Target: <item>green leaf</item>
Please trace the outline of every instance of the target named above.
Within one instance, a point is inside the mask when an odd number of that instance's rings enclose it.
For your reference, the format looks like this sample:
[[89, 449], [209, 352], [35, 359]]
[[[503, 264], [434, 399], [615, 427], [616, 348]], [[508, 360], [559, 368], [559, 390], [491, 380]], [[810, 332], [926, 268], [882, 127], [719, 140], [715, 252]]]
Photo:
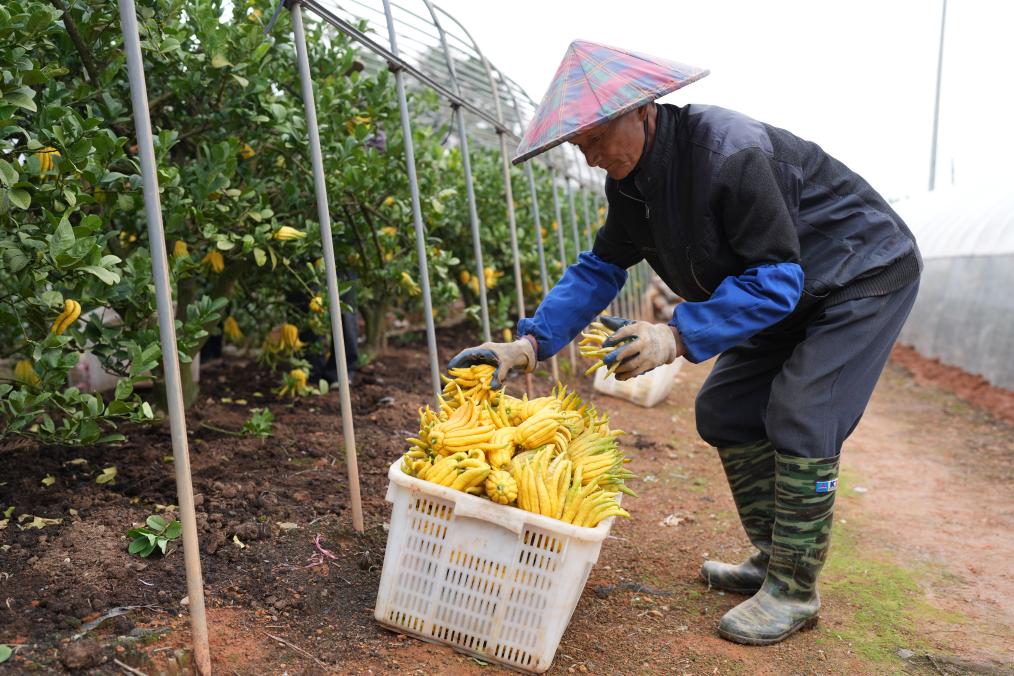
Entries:
[[267, 257], [265, 251], [258, 247], [253, 250], [255, 261], [258, 267], [262, 266], [266, 263]]
[[6, 248], [3, 252], [3, 259], [11, 273], [16, 273], [20, 271], [29, 264], [29, 258], [20, 249], [14, 248]]
[[22, 209], [27, 210], [31, 203], [31, 195], [26, 190], [20, 189], [13, 189], [8, 192], [8, 196], [12, 204]]
[[174, 520], [166, 529], [164, 533], [164, 537], [169, 540], [174, 540], [180, 537], [182, 530], [181, 524], [178, 520]]
[[4, 100], [14, 105], [33, 112], [37, 112], [37, 107], [33, 100], [34, 92], [25, 86], [19, 89], [8, 93], [4, 95]]
[[216, 69], [220, 69], [232, 65], [224, 55], [218, 53], [213, 55], [211, 63], [212, 67]]
[[143, 402], [141, 408], [145, 418], [150, 419], [154, 419], [154, 414], [149, 403], [147, 402]]
[[132, 540], [128, 547], [128, 554], [138, 554], [149, 545], [149, 541], [145, 536], [141, 535]]
[[51, 475], [46, 475], [41, 481], [42, 484], [47, 487], [53, 485], [56, 481], [55, 477]]
[[85, 266], [81, 269], [90, 273], [98, 278], [106, 284], [111, 286], [117, 284], [121, 279], [119, 274], [102, 267], [96, 266]]
[[63, 254], [73, 246], [76, 240], [73, 227], [67, 219], [62, 219], [52, 237], [50, 245], [50, 253], [55, 258]]
[[12, 648], [5, 644], [0, 644], [0, 664], [6, 661], [12, 656], [13, 652]]
[[146, 520], [146, 524], [152, 529], [160, 532], [164, 531], [168, 524], [164, 517], [157, 515], [150, 515]]
[[128, 379], [122, 379], [117, 382], [115, 390], [115, 400], [125, 400], [133, 393], [133, 383]]
[[19, 174], [12, 164], [3, 159], [0, 159], [0, 180], [8, 187], [18, 182]]

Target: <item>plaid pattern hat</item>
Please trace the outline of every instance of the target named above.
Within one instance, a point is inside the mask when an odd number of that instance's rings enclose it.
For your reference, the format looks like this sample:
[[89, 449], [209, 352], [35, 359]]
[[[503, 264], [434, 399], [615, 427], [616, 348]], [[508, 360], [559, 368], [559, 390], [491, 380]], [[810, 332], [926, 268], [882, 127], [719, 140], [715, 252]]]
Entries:
[[518, 164], [562, 143], [587, 130], [678, 89], [707, 75], [707, 70], [654, 57], [636, 52], [579, 40], [571, 43], [553, 79], [519, 145], [513, 163]]

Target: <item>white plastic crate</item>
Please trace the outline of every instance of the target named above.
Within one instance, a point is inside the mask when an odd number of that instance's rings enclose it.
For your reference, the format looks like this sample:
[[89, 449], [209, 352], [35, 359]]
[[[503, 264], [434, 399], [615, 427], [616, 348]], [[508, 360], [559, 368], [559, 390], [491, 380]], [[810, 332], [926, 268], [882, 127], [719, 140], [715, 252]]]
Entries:
[[387, 500], [394, 503], [375, 615], [381, 625], [432, 642], [446, 644], [461, 652], [518, 669], [539, 673], [547, 671], [614, 519], [609, 517], [594, 528], [579, 527], [412, 477], [402, 472], [400, 459], [390, 466]]
[[684, 360], [680, 357], [670, 364], [666, 364], [626, 381], [620, 381], [611, 375], [607, 375], [604, 367], [597, 370], [594, 375], [593, 387], [597, 391], [607, 395], [623, 399], [643, 407], [653, 407], [667, 397], [683, 364]]

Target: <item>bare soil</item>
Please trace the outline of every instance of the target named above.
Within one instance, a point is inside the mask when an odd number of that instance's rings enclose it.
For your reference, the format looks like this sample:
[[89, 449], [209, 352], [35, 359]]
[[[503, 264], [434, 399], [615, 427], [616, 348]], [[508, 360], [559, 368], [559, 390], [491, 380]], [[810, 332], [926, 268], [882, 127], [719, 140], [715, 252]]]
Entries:
[[[863, 422], [845, 447], [831, 558], [821, 582], [823, 607], [819, 626], [770, 648], [749, 648], [724, 642], [714, 631], [719, 618], [744, 598], [708, 589], [696, 577], [704, 557], [741, 558], [749, 552], [717, 456], [694, 433], [693, 398], [711, 365], [685, 365], [666, 403], [648, 410], [593, 394], [584, 378], [576, 386], [623, 429], [639, 498], [626, 504], [634, 518], [617, 523], [603, 549], [549, 673], [1014, 673], [1014, 499], [1014, 430], [1009, 422], [894, 364], [888, 367]], [[507, 673], [440, 647], [380, 629], [371, 615], [383, 562], [389, 506], [384, 501], [387, 468], [417, 427], [417, 408], [430, 401], [429, 372], [422, 344], [394, 346], [352, 388], [366, 533], [351, 530], [337, 391], [290, 405], [271, 394], [276, 378], [245, 360], [227, 359], [205, 367], [201, 403], [187, 416], [213, 659], [217, 672], [233, 674]], [[7, 528], [0, 531], [0, 642], [16, 648], [0, 674], [30, 671], [125, 674], [124, 665], [147, 674], [187, 673], [192, 665], [182, 550], [142, 560], [127, 554], [126, 529], [176, 501], [168, 426], [129, 430], [130, 441], [116, 448], [41, 448], [13, 442], [0, 449], [0, 509], [16, 508]], [[239, 430], [251, 407], [266, 405], [276, 414], [275, 435], [265, 440], [233, 437], [206, 427]], [[471, 338], [459, 330], [441, 334], [440, 356], [445, 360]], [[61, 523], [23, 531], [16, 522], [21, 514], [61, 519]], [[115, 483], [95, 484], [102, 467], [117, 466]], [[548, 378], [535, 378], [538, 391], [549, 390]]]

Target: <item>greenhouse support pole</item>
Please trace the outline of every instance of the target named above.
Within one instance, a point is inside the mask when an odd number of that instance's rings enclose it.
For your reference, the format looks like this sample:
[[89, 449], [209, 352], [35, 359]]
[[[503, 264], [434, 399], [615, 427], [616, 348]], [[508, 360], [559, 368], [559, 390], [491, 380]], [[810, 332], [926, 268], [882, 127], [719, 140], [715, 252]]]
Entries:
[[[518, 244], [516, 221], [508, 155], [507, 141], [505, 133], [498, 131], [500, 143], [503, 175], [507, 208], [511, 247], [513, 262], [516, 294], [517, 298], [519, 319], [525, 318], [526, 314]], [[526, 390], [530, 397], [533, 393], [531, 373], [527, 373], [526, 378]]]
[[[457, 102], [451, 103], [457, 128], [468, 202], [471, 232], [477, 273], [477, 283], [479, 291], [482, 329], [484, 342], [492, 341], [489, 317], [487, 292], [478, 218], [470, 160], [466, 125], [462, 108]], [[438, 31], [452, 86], [456, 94], [461, 95], [461, 91], [445, 32], [437, 17], [436, 12], [430, 0], [423, 0]]]
[[152, 265], [164, 373], [181, 525], [195, 668], [200, 675], [211, 675], [211, 665], [203, 586], [185, 416], [182, 394], [172, 295], [169, 283], [167, 253], [162, 221], [158, 181], [144, 72], [134, 0], [119, 0], [119, 11], [128, 71], [143, 186], [143, 193]]
[[[539, 261], [543, 300], [548, 295], [549, 291], [548, 273], [547, 269], [541, 223], [536, 184], [533, 171], [530, 162], [526, 162], [525, 166], [532, 200], [532, 209]], [[555, 354], [550, 360], [552, 378], [555, 384], [559, 379], [558, 361]]]
[[[524, 162], [529, 185], [532, 203], [532, 211], [536, 241], [537, 253], [539, 262], [543, 299], [548, 295], [549, 287], [541, 222], [538, 200], [537, 189], [531, 162]], [[521, 119], [520, 109], [515, 95], [505, 81], [504, 87], [510, 96], [517, 118]], [[559, 382], [558, 362], [555, 355], [551, 359], [551, 371], [554, 382]]]
[[[411, 123], [405, 90], [403, 70], [395, 64], [390, 64], [394, 72], [401, 119], [414, 222], [416, 244], [423, 301], [434, 402], [439, 400], [442, 390], [440, 377], [428, 266], [418, 183], [415, 162]], [[382, 0], [388, 29], [391, 52], [395, 57], [399, 56], [395, 26], [389, 0]]]
[[364, 529], [356, 448], [342, 317], [326, 184], [323, 166], [312, 79], [309, 66], [301, 6], [298, 1], [293, 1], [290, 6], [300, 83], [309, 137], [310, 154], [318, 219], [320, 228], [328, 292], [328, 305], [331, 323], [333, 346], [337, 360], [342, 426], [353, 526], [356, 531], [362, 533]]
[[488, 293], [485, 276], [485, 269], [482, 251], [479, 224], [472, 172], [471, 169], [464, 113], [460, 106], [454, 105], [454, 114], [456, 118], [461, 150], [469, 211], [470, 223], [479, 293], [483, 339], [488, 342], [492, 340], [488, 304]]
[[[554, 212], [559, 251], [559, 258], [561, 266], [561, 275], [565, 272], [568, 266], [566, 253], [565, 238], [558, 192], [557, 179], [555, 172], [551, 170], [551, 175], [552, 193]], [[569, 355], [572, 371], [575, 374], [577, 365], [575, 343], [572, 340], [569, 345]]]
[[[506, 132], [502, 129], [497, 129], [499, 142], [510, 238], [519, 320], [526, 317], [522, 276], [518, 243], [516, 217], [510, 172], [509, 152], [507, 144]], [[485, 65], [494, 97], [498, 123], [503, 124], [502, 109], [500, 103], [498, 90], [488, 62], [483, 56], [483, 61]], [[532, 378], [530, 372], [526, 376], [526, 391], [530, 397], [533, 393]]]
[[570, 180], [566, 178], [567, 193], [568, 199], [573, 242], [575, 249], [575, 261], [582, 251], [580, 240], [576, 212], [576, 205], [575, 201], [574, 190]]

